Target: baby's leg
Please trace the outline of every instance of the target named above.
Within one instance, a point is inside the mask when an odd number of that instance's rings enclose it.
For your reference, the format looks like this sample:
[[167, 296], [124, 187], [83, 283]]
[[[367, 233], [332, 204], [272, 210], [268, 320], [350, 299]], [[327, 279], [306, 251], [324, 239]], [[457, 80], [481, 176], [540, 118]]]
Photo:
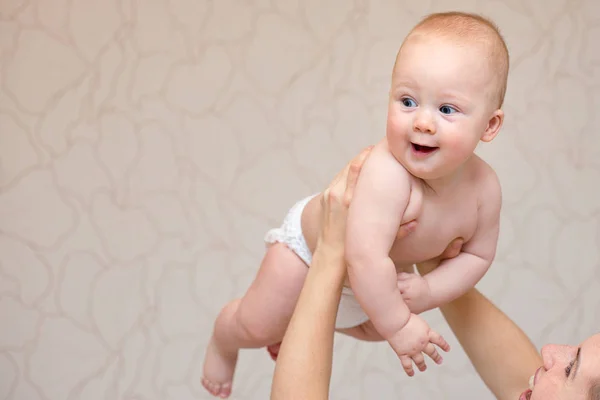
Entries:
[[222, 309], [215, 323], [212, 337], [206, 352], [202, 382], [206, 389], [214, 395], [224, 398], [229, 396], [239, 348], [260, 348], [277, 342], [282, 339], [293, 312], [307, 273], [307, 267], [300, 258], [284, 244], [277, 243], [269, 247], [256, 277], [244, 296], [229, 303]]
[[370, 341], [374, 342], [379, 341], [384, 341], [383, 337], [377, 332], [370, 320], [360, 325], [350, 328], [337, 329], [336, 331], [359, 340], [364, 341]]

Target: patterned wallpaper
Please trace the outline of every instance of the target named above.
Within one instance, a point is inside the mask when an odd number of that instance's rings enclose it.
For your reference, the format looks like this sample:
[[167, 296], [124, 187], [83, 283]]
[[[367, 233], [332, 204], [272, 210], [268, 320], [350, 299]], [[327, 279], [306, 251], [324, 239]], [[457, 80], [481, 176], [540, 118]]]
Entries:
[[[268, 228], [278, 225], [293, 201], [322, 188], [352, 155], [384, 134], [388, 84], [395, 53], [405, 34], [426, 13], [451, 9], [481, 12], [498, 22], [512, 53], [505, 126], [497, 139], [477, 150], [499, 173], [505, 196], [498, 259], [479, 287], [522, 326], [538, 347], [549, 341], [575, 343], [600, 330], [600, 112], [600, 3], [593, 0], [454, 0], [397, 1], [383, 0], [2, 0], [0, 10], [0, 399], [15, 400], [176, 400], [209, 399], [200, 384], [204, 351], [215, 316], [225, 302], [242, 294], [253, 277], [264, 250], [262, 238]], [[425, 315], [454, 345], [444, 364], [409, 380], [388, 344], [368, 344], [337, 337], [331, 399], [434, 399], [491, 398], [436, 310]], [[267, 399], [274, 365], [263, 349], [242, 351], [232, 399]]]

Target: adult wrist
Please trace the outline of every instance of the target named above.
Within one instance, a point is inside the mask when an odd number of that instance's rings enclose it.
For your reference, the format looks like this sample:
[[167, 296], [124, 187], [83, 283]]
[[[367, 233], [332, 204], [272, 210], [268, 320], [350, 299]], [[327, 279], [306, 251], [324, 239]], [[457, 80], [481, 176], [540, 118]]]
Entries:
[[326, 242], [328, 241], [319, 240], [316, 245], [315, 251], [313, 257], [313, 266], [317, 260], [323, 265], [319, 268], [328, 267], [343, 266], [344, 270], [346, 268], [345, 261], [345, 255], [344, 246], [336, 245]]
[[334, 256], [344, 255], [345, 249], [345, 244], [343, 240], [330, 238], [329, 236], [320, 235], [318, 239], [316, 244], [315, 253], [319, 251], [324, 254]]

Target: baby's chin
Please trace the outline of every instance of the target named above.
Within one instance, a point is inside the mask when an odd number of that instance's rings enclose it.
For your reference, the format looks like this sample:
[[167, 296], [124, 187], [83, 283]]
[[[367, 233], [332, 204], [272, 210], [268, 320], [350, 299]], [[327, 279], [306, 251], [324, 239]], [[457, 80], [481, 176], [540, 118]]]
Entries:
[[420, 168], [414, 168], [410, 165], [404, 165], [406, 169], [410, 172], [410, 174], [420, 179], [425, 181], [429, 180], [433, 180], [441, 178], [447, 175], [447, 171], [442, 168], [434, 168], [430, 169]]

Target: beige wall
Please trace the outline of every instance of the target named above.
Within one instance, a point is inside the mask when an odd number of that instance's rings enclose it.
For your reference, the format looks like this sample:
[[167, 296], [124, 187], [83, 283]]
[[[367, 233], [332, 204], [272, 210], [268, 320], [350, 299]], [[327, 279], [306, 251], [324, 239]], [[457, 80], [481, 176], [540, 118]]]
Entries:
[[[267, 228], [277, 225], [295, 199], [321, 189], [348, 158], [383, 135], [389, 75], [397, 48], [408, 29], [426, 12], [453, 9], [482, 12], [494, 18], [504, 33], [512, 54], [505, 127], [498, 139], [478, 152], [499, 171], [505, 200], [498, 260], [479, 286], [527, 331], [538, 346], [548, 341], [575, 342], [600, 329], [600, 189], [600, 52], [600, 3], [593, 1], [539, 0], [529, 1], [253, 0], [144, 0], [11, 0], [0, 3], [0, 399], [37, 400], [94, 399], [207, 399], [199, 384], [204, 350], [215, 316], [224, 302], [243, 293], [255, 273], [263, 251], [262, 237]], [[362, 344], [341, 337], [337, 340], [331, 399], [426, 399], [491, 398], [436, 310], [426, 316], [454, 345], [444, 364], [412, 379], [405, 378], [398, 360], [387, 345]], [[267, 399], [273, 365], [263, 350], [243, 351], [235, 384], [235, 399]]]

